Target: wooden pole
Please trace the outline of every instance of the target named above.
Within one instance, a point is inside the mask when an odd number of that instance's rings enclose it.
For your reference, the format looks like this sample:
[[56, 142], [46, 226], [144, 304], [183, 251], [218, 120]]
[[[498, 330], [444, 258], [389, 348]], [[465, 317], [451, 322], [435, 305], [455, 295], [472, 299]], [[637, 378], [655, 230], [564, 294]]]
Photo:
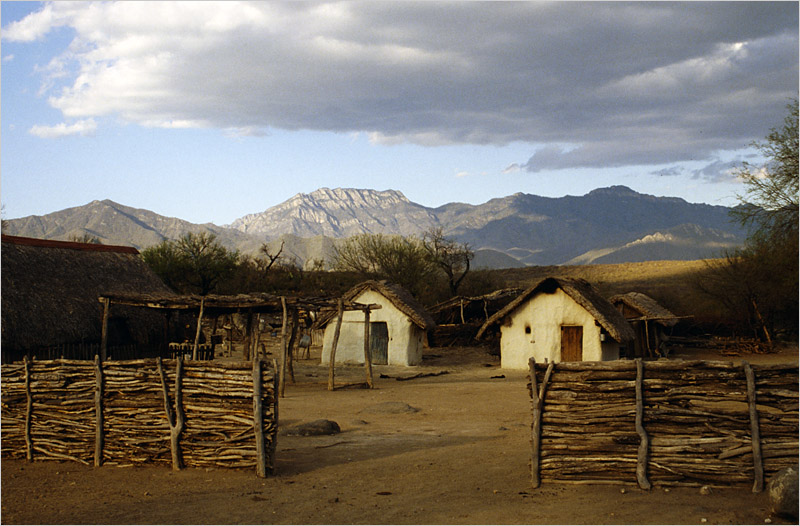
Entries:
[[253, 377], [253, 398], [254, 424], [256, 452], [256, 470], [257, 476], [262, 478], [266, 477], [266, 463], [267, 457], [264, 436], [263, 402], [262, 387], [261, 360], [257, 358], [253, 360], [252, 379]]
[[287, 306], [285, 297], [281, 295], [282, 315], [281, 340], [281, 356], [279, 376], [279, 396], [284, 398], [286, 365], [287, 359], [287, 340], [286, 336], [287, 324]]
[[364, 312], [364, 359], [366, 378], [367, 385], [370, 389], [374, 388], [370, 347], [370, 309], [366, 308]]
[[25, 426], [26, 458], [28, 462], [33, 462], [33, 457], [32, 424], [33, 403], [33, 399], [31, 387], [31, 363], [26, 354], [23, 359], [24, 360], [25, 376], [26, 405]]
[[[276, 470], [276, 456], [277, 442], [276, 438], [277, 432], [275, 434], [270, 442], [269, 447], [266, 451], [268, 464], [267, 466], [269, 474], [275, 474]], [[277, 396], [273, 395], [272, 399], [273, 407], [273, 412], [272, 410], [274, 426], [278, 426], [279, 416], [279, 405]], [[272, 364], [273, 369], [272, 382], [272, 387], [273, 393], [277, 393], [278, 384], [277, 383], [278, 380], [277, 375], [277, 362], [273, 357]]]
[[754, 469], [754, 483], [752, 493], [758, 493], [764, 490], [764, 477], [762, 452], [760, 434], [759, 417], [756, 402], [756, 395], [755, 376], [751, 366], [747, 361], [742, 361], [747, 383], [747, 394], [749, 409], [750, 426]]
[[328, 391], [334, 391], [335, 371], [335, 356], [341, 329], [343, 314], [343, 299], [339, 297], [337, 308], [337, 319], [330, 355], [329, 373], [328, 382]]
[[107, 361], [107, 350], [108, 328], [108, 323], [110, 306], [110, 302], [109, 298], [102, 298], [103, 308], [102, 324], [101, 335], [101, 342], [100, 355], [101, 361]]
[[104, 428], [103, 393], [103, 378], [102, 363], [96, 354], [94, 362], [95, 364], [95, 376], [96, 380], [95, 395], [96, 428], [95, 439], [94, 466], [97, 467], [101, 466], [103, 462], [104, 438]]
[[647, 477], [647, 468], [649, 460], [649, 438], [643, 424], [644, 419], [643, 390], [643, 363], [641, 358], [637, 358], [636, 361], [637, 374], [635, 387], [636, 399], [636, 404], [635, 427], [640, 439], [640, 443], [638, 449], [636, 474], [638, 483], [640, 488], [648, 490], [652, 487]]
[[196, 333], [194, 341], [192, 356], [193, 361], [198, 359], [197, 353], [198, 349], [199, 338], [201, 333], [201, 328], [204, 311], [204, 297], [201, 297], [200, 311], [199, 312], [197, 323]]
[[259, 349], [260, 340], [261, 334], [261, 313], [256, 313], [253, 323], [253, 332], [254, 334], [251, 341], [251, 349], [250, 354], [254, 359], [258, 359], [261, 355]]
[[243, 359], [248, 362], [251, 358], [251, 341], [253, 321], [253, 314], [252, 310], [248, 309], [246, 320], [244, 333], [243, 348]]
[[291, 329], [288, 341], [287, 358], [288, 358], [287, 365], [287, 370], [291, 383], [295, 384], [295, 379], [293, 366], [295, 345], [297, 338], [299, 319], [298, 309], [295, 306], [291, 311]]
[[175, 392], [175, 410], [172, 409], [169, 399], [167, 381], [161, 358], [157, 357], [157, 368], [161, 379], [165, 410], [170, 430], [170, 437], [172, 460], [172, 470], [177, 471], [183, 468], [183, 461], [181, 452], [179, 439], [184, 427], [184, 418], [182, 408], [182, 385], [183, 359], [182, 355], [178, 355], [176, 367]]
[[532, 488], [537, 488], [541, 485], [540, 474], [541, 440], [541, 424], [544, 401], [547, 386], [554, 367], [554, 362], [549, 363], [544, 376], [541, 386], [537, 389], [535, 365], [535, 358], [529, 359], [529, 366], [531, 378], [531, 389], [533, 416], [531, 436], [532, 446], [531, 468]]

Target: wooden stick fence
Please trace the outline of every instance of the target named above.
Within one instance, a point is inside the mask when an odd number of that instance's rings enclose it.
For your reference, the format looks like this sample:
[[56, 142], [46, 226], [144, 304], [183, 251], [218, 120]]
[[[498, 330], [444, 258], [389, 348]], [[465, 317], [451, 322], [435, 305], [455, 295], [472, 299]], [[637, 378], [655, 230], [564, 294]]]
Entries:
[[570, 362], [538, 364], [531, 358], [528, 387], [532, 402], [531, 442], [532, 446], [531, 478], [533, 487], [538, 487], [543, 481], [576, 484], [598, 483], [619, 484], [635, 483], [647, 490], [653, 485], [712, 485], [722, 486], [753, 482], [753, 492], [763, 491], [764, 478], [796, 462], [798, 455], [798, 367], [794, 365], [735, 365], [728, 362], [623, 360], [607, 362]]
[[69, 460], [96, 466], [104, 464], [126, 466], [148, 462], [170, 464], [176, 470], [185, 467], [208, 467], [255, 468], [259, 477], [274, 473], [278, 410], [276, 363], [266, 368], [261, 360], [227, 363], [156, 359], [123, 361], [37, 360], [2, 365], [2, 416], [0, 431], [2, 456], [35, 460]]

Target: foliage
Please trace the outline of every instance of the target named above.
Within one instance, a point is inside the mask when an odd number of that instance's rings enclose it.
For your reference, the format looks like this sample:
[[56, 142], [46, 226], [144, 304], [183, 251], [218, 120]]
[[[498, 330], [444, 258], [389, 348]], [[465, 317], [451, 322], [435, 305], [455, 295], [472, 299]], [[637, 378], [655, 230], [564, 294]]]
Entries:
[[739, 197], [742, 205], [734, 210], [733, 216], [744, 225], [752, 227], [751, 234], [742, 248], [726, 253], [724, 259], [709, 263], [708, 270], [698, 282], [701, 290], [718, 299], [728, 310], [731, 316], [746, 324], [760, 337], [770, 342], [776, 332], [796, 335], [798, 314], [798, 103], [795, 99], [788, 107], [789, 113], [782, 128], [772, 130], [764, 143], [755, 144], [768, 160], [763, 166], [757, 167], [745, 163], [737, 173], [745, 185], [745, 194]]
[[70, 236], [69, 241], [74, 242], [80, 243], [95, 244], [102, 244], [101, 240], [97, 237], [87, 233], [83, 233], [85, 234], [79, 236], [75, 235]]
[[141, 254], [145, 261], [162, 280], [173, 289], [183, 293], [198, 293], [204, 296], [215, 290], [220, 282], [230, 277], [236, 269], [239, 262], [239, 251], [230, 251], [218, 243], [214, 234], [204, 233], [199, 234], [189, 233], [176, 240], [166, 240], [160, 244], [144, 250]]
[[403, 287], [416, 297], [425, 289], [436, 268], [421, 241], [415, 237], [389, 236], [381, 234], [363, 234], [349, 238], [334, 248], [334, 258], [333, 265], [336, 270], [353, 272], [367, 279], [386, 279]]

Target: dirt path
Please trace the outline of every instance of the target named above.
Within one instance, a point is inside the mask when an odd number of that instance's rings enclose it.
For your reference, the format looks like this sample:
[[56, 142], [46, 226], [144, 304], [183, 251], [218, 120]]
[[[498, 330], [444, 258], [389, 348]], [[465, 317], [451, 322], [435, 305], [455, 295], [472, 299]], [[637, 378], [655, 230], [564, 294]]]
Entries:
[[[341, 434], [318, 437], [279, 436], [277, 455], [277, 476], [259, 480], [250, 470], [195, 469], [173, 472], [167, 467], [118, 468], [106, 467], [96, 469], [75, 463], [2, 461], [2, 523], [99, 524], [440, 524], [700, 524], [763, 524], [768, 517], [775, 524], [786, 523], [769, 514], [766, 494], [753, 494], [748, 487], [713, 489], [710, 495], [701, 495], [698, 488], [656, 488], [648, 492], [634, 486], [588, 486], [544, 485], [535, 491], [530, 487], [529, 456], [530, 403], [524, 374], [499, 370], [495, 359], [478, 349], [433, 349], [423, 366], [413, 368], [375, 367], [376, 389], [326, 391], [327, 369], [306, 361], [296, 366], [297, 385], [289, 385], [280, 406], [281, 428], [322, 418], [336, 421], [342, 429]], [[337, 383], [363, 379], [363, 369], [357, 367], [337, 368]], [[399, 382], [394, 377], [445, 371], [449, 373]], [[777, 361], [798, 361], [796, 348]], [[407, 404], [417, 412], [385, 412]], [[762, 358], [754, 354], [746, 359], [757, 364]]]

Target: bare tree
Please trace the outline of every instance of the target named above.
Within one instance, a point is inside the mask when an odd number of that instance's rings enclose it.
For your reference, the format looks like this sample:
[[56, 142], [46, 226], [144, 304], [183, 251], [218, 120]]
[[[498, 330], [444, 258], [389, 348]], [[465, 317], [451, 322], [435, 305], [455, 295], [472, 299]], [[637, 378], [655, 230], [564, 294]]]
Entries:
[[474, 257], [474, 253], [467, 243], [459, 243], [444, 236], [442, 227], [433, 227], [424, 234], [422, 239], [423, 245], [433, 263], [446, 274], [452, 296], [456, 296], [460, 285], [470, 270], [470, 262]]

